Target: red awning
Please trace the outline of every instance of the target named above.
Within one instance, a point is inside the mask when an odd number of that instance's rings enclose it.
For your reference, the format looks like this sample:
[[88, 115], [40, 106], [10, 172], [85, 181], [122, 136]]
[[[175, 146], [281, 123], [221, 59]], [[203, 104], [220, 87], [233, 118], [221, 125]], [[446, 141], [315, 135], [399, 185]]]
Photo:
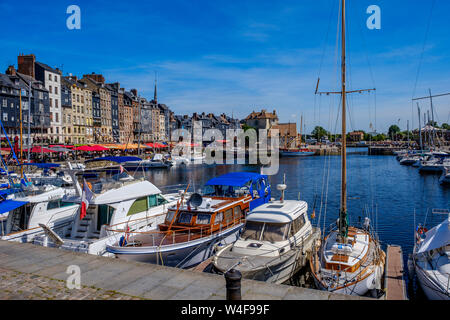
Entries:
[[84, 151], [103, 151], [108, 150], [110, 149], [99, 145], [94, 145], [90, 146], [88, 145], [84, 145], [86, 146], [81, 146], [73, 148], [73, 150]]
[[[40, 146], [35, 146], [30, 149], [30, 152], [35, 153], [53, 153], [57, 152], [57, 151], [47, 148], [43, 148]], [[28, 152], [28, 149], [25, 149], [22, 151], [27, 152]]]

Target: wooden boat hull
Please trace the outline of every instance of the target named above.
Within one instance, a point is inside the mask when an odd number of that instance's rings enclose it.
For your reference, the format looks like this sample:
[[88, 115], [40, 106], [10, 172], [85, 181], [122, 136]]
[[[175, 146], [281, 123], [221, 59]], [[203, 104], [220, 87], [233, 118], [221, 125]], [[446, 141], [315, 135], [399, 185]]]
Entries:
[[133, 247], [107, 246], [107, 252], [115, 254], [118, 258], [122, 259], [174, 267], [185, 268], [192, 267], [204, 261], [213, 255], [215, 245], [220, 243], [225, 245], [235, 242], [239, 236], [244, 224], [239, 224], [219, 233], [187, 242], [177, 243], [163, 246]]
[[[346, 276], [339, 279], [349, 279], [344, 282], [340, 281], [336, 282], [336, 270], [332, 272], [327, 268], [323, 269], [319, 274], [319, 270], [321, 269], [319, 256], [317, 250], [310, 261], [310, 266], [315, 284], [318, 289], [335, 293], [363, 296], [367, 294], [369, 290], [378, 289], [383, 275], [386, 256], [384, 252], [379, 246], [377, 242], [371, 239], [372, 250], [370, 254], [372, 258], [368, 260], [368, 256], [362, 258], [360, 262], [371, 261], [364, 267], [358, 262], [358, 267], [347, 274], [346, 272], [342, 271]], [[357, 228], [350, 227], [349, 229], [353, 232], [359, 231]], [[375, 259], [375, 254], [378, 250], [378, 258]]]

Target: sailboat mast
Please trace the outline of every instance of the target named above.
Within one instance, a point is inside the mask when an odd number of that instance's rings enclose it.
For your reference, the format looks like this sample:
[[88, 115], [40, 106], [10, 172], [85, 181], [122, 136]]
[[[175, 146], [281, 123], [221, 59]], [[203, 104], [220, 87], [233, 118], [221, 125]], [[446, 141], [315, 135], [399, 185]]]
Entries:
[[302, 135], [303, 119], [303, 115], [301, 115], [300, 131], [300, 141], [299, 146], [301, 149], [302, 139]]
[[347, 222], [347, 193], [346, 186], [347, 182], [346, 169], [347, 164], [346, 161], [346, 61], [345, 24], [345, 0], [342, 0], [341, 34], [342, 42], [341, 64], [342, 86], [342, 92], [341, 90], [342, 98], [342, 139], [341, 146], [342, 144], [341, 153], [341, 204], [339, 220], [339, 230], [341, 236], [344, 240], [347, 236], [348, 227]]

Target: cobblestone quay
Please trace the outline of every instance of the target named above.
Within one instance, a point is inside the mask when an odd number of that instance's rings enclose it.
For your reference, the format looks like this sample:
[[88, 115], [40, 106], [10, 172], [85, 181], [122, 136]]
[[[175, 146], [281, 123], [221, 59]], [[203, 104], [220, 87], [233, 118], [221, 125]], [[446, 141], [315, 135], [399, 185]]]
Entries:
[[[182, 300], [225, 300], [226, 296], [225, 280], [223, 276], [142, 263], [126, 261], [116, 259], [66, 251], [61, 249], [49, 248], [28, 244], [0, 241], [0, 299], [56, 299], [89, 300], [114, 299], [118, 300], [145, 299], [163, 300], [167, 299]], [[268, 284], [263, 282], [250, 280], [242, 280], [242, 299], [247, 300], [259, 299], [264, 300], [274, 300], [291, 299], [297, 300], [364, 299], [359, 297], [353, 297], [285, 285]], [[78, 266], [80, 271], [80, 289], [74, 288], [69, 290], [68, 279], [74, 274], [68, 270], [69, 266]]]

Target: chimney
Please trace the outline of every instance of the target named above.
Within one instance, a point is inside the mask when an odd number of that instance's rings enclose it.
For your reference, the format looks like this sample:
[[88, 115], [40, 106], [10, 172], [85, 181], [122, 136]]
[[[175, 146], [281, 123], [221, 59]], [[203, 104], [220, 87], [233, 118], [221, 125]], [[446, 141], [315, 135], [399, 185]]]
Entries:
[[6, 74], [14, 76], [16, 75], [16, 70], [14, 66], [12, 65], [11, 64], [5, 72]]
[[99, 83], [105, 84], [103, 83], [105, 83], [105, 77], [104, 79], [103, 75], [99, 74], [95, 74], [93, 71], [91, 74], [83, 75], [83, 77], [89, 78]]
[[276, 110], [273, 110], [273, 115], [276, 115]]
[[131, 89], [130, 91], [136, 98], [137, 96], [137, 90], [135, 89]]
[[20, 54], [18, 57], [18, 72], [33, 77], [31, 78], [35, 78], [35, 63], [36, 59], [34, 54], [26, 55]]

